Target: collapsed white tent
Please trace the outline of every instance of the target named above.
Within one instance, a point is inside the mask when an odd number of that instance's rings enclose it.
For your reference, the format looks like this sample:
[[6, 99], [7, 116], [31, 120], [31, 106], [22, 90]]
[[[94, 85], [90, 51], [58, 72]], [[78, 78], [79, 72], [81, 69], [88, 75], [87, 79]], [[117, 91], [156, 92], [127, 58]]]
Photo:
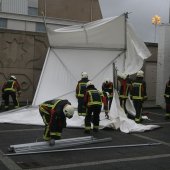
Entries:
[[[75, 97], [75, 90], [77, 82], [80, 78], [80, 74], [84, 71], [88, 72], [89, 77], [98, 89], [101, 89], [102, 82], [106, 77], [112, 80], [113, 78], [113, 64], [115, 64], [117, 70], [129, 74], [136, 73], [143, 65], [143, 60], [149, 57], [150, 53], [143, 42], [137, 38], [127, 21], [126, 14], [117, 17], [107, 18], [80, 26], [74, 26], [58, 29], [53, 31], [48, 29], [48, 35], [50, 46], [46, 58], [32, 105], [33, 107], [6, 113], [0, 115], [0, 122], [11, 123], [38, 124], [43, 124], [38, 112], [38, 105], [43, 102], [55, 98], [68, 99], [77, 108], [77, 101]], [[124, 132], [145, 131], [144, 125], [139, 128], [134, 121], [129, 120], [125, 115], [119, 104], [118, 99], [115, 94], [112, 108], [110, 112], [111, 117], [110, 121], [101, 118], [101, 128], [108, 127], [108, 126], [116, 129], [119, 128]], [[74, 118], [68, 121], [69, 127], [82, 127], [84, 123], [83, 121], [84, 117], [80, 117], [75, 114]], [[148, 130], [153, 128], [151, 126]]]
[[113, 79], [113, 65], [114, 63], [117, 70], [128, 74], [132, 74], [137, 72], [143, 65], [143, 60], [149, 57], [150, 53], [149, 51], [143, 42], [139, 40], [128, 23], [127, 24], [126, 16], [125, 14], [118, 17], [107, 18], [80, 26], [74, 26], [63, 28], [58, 29], [53, 31], [48, 29], [48, 35], [50, 46], [51, 47], [48, 52], [44, 66], [33, 102], [33, 105], [37, 105], [49, 99], [56, 98], [56, 97], [65, 98], [69, 99], [73, 105], [77, 106], [77, 101], [75, 97], [75, 90], [77, 82], [80, 78], [81, 72], [85, 71], [89, 74], [89, 79], [92, 80], [95, 85], [98, 89], [101, 89], [101, 86], [104, 79], [107, 78]]
[[[106, 119], [105, 116], [104, 112], [101, 112], [100, 117], [100, 129], [109, 128], [115, 129], [119, 129], [123, 132], [125, 133], [138, 132], [142, 132], [154, 129], [160, 127], [157, 125], [148, 125], [136, 124], [134, 120], [128, 119], [124, 111], [120, 106], [119, 102], [119, 98], [117, 92], [115, 91], [111, 109], [109, 115], [110, 119]], [[4, 112], [4, 113], [0, 115], [0, 122], [3, 123], [9, 123], [33, 125], [42, 125], [44, 124], [38, 110], [38, 107], [32, 107], [28, 108], [20, 109], [14, 112], [10, 111], [8, 112]], [[75, 113], [72, 119], [67, 119], [67, 127], [76, 128], [84, 128], [84, 117], [78, 115], [77, 111], [75, 111]], [[133, 106], [128, 106], [131, 107]]]

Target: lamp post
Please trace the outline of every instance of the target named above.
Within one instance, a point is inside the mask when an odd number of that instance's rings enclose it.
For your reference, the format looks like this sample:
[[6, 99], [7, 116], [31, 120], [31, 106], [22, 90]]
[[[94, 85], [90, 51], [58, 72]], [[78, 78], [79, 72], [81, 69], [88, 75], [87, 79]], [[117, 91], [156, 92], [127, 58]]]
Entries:
[[157, 24], [158, 26], [161, 22], [161, 17], [157, 15], [156, 14], [153, 18], [152, 16], [152, 23], [155, 27], [155, 31], [154, 42], [156, 42], [156, 32]]

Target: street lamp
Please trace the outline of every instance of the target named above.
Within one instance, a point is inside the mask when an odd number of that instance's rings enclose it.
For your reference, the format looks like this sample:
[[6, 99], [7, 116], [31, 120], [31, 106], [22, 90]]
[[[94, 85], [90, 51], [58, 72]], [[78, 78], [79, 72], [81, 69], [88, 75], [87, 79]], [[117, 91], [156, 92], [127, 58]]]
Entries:
[[158, 26], [161, 22], [161, 17], [157, 15], [156, 14], [153, 18], [152, 16], [152, 24], [155, 25], [155, 37], [154, 42], [156, 42], [156, 32], [157, 24]]

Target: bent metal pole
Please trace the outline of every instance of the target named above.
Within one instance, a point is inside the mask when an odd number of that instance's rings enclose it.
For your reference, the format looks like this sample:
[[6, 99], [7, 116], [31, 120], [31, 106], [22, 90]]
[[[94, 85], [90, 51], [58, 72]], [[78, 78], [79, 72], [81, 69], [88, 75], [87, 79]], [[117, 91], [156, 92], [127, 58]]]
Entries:
[[43, 154], [47, 153], [62, 152], [76, 151], [89, 150], [105, 149], [116, 148], [120, 148], [133, 147], [137, 147], [152, 146], [161, 145], [161, 143], [145, 143], [143, 144], [138, 144], [122, 145], [106, 146], [96, 147], [92, 147], [76, 148], [68, 149], [52, 150], [46, 151], [32, 152], [18, 153], [6, 154], [3, 155], [7, 156], [17, 156], [22, 155], [37, 154]]

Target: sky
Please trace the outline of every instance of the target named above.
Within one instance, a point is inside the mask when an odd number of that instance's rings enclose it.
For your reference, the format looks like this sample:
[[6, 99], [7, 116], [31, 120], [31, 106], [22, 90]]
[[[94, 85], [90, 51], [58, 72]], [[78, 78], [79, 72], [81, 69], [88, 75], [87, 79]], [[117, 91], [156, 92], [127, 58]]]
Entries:
[[169, 16], [170, 0], [99, 0], [100, 5], [102, 13], [102, 14], [104, 18], [114, 16], [118, 16], [126, 12], [130, 13], [128, 14], [128, 20], [131, 24], [138, 37], [142, 39], [145, 42], [158, 42], [159, 38], [159, 33], [158, 35], [159, 30], [159, 26], [156, 26], [152, 24], [152, 17], [156, 15], [160, 16], [161, 18], [161, 23], [169, 23]]

